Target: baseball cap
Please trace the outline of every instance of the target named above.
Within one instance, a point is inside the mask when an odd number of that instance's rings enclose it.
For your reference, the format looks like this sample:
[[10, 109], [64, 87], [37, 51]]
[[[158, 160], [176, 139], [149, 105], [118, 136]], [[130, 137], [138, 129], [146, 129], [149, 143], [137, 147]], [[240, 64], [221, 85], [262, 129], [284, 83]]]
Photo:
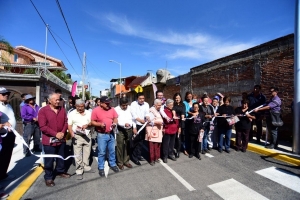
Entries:
[[6, 89], [7, 88], [1, 87], [0, 88], [0, 92], [1, 94], [8, 93], [12, 93]]
[[219, 102], [220, 98], [219, 96], [214, 96], [213, 100], [214, 99], [217, 99]]
[[100, 98], [100, 102], [103, 103], [110, 103], [111, 101], [111, 99], [106, 96], [103, 96]]
[[31, 95], [29, 94], [25, 96], [25, 101], [30, 99], [34, 99], [36, 98]]

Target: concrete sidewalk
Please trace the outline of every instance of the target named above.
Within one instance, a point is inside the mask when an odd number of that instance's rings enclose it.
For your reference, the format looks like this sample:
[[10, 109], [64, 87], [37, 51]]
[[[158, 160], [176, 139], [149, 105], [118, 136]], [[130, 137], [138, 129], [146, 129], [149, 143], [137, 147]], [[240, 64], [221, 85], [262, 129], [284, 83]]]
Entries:
[[[13, 200], [20, 199], [43, 172], [42, 164], [43, 160], [33, 155], [29, 157], [24, 157], [23, 153], [23, 149], [21, 141], [17, 138], [15, 142], [16, 143], [9, 168], [8, 173], [17, 176], [14, 180], [0, 183], [4, 188], [4, 192], [11, 194], [7, 199]], [[292, 144], [287, 142], [280, 141], [279, 144], [278, 149], [274, 150], [266, 149], [264, 146], [264, 140], [261, 144], [257, 144], [253, 142], [249, 142], [248, 149], [246, 150], [256, 153], [261, 154], [265, 156], [265, 158], [270, 157], [296, 166], [300, 166], [300, 156], [298, 155], [292, 154]], [[231, 147], [234, 148], [235, 139], [235, 134], [233, 132], [231, 142]]]

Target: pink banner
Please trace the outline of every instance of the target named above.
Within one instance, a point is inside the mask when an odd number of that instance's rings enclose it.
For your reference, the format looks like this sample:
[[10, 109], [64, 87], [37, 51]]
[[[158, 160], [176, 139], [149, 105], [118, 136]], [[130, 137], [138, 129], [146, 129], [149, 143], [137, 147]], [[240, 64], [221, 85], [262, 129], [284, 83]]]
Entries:
[[72, 91], [71, 95], [74, 97], [75, 97], [77, 89], [77, 81], [75, 81], [72, 86], [72, 88], [71, 93]]

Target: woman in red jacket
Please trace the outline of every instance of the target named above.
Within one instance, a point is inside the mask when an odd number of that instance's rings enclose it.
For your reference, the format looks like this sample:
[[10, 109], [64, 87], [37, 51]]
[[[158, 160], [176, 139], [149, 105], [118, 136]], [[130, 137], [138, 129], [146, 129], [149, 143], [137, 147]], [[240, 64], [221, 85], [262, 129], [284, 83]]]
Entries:
[[163, 132], [164, 134], [162, 142], [163, 154], [163, 162], [166, 163], [167, 163], [167, 158], [172, 159], [170, 160], [176, 161], [176, 159], [174, 155], [174, 150], [175, 138], [176, 134], [180, 128], [179, 125], [179, 120], [174, 118], [172, 111], [174, 104], [174, 100], [170, 99], [167, 99], [165, 109], [164, 107], [164, 111], [169, 118], [173, 120], [169, 121], [165, 120], [167, 119], [163, 119], [164, 121], [164, 125]]

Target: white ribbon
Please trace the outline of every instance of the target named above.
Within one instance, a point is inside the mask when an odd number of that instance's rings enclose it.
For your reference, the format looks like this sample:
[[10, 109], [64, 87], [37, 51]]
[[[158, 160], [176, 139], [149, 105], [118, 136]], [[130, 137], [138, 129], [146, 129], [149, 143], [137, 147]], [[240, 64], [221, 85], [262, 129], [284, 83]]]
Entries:
[[66, 158], [61, 157], [63, 156], [52, 154], [47, 154], [39, 155], [33, 154], [33, 153], [30, 149], [26, 142], [25, 142], [23, 138], [14, 128], [5, 126], [4, 128], [7, 130], [11, 129], [10, 130], [14, 133], [16, 137], [20, 139], [23, 144], [27, 147], [31, 154], [37, 157], [42, 158], [59, 158], [64, 160], [68, 160], [70, 158], [74, 157], [74, 158], [78, 156], [79, 155], [71, 155]]

